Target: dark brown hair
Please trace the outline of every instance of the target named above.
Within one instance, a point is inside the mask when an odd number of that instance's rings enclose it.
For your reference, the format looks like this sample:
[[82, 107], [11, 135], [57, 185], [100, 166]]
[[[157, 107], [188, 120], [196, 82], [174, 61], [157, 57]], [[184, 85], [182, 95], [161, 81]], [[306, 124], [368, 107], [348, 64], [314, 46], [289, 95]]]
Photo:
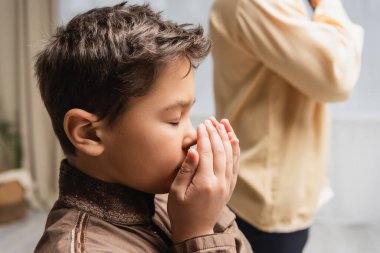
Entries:
[[148, 4], [142, 5], [129, 5], [125, 2], [112, 7], [96, 8], [75, 17], [64, 27], [59, 27], [56, 34], [44, 49], [37, 56], [35, 67], [41, 95], [51, 119], [53, 127], [63, 149], [66, 154], [75, 154], [75, 148], [71, 143], [64, 132], [63, 121], [66, 112], [73, 108], [80, 108], [96, 115], [101, 119], [105, 119], [111, 126], [126, 108], [130, 98], [144, 95], [149, 91], [158, 75], [160, 67], [176, 60], [180, 57], [187, 57], [194, 68], [207, 55], [210, 49], [209, 39], [204, 36], [202, 27], [162, 20], [160, 13], [154, 12]]

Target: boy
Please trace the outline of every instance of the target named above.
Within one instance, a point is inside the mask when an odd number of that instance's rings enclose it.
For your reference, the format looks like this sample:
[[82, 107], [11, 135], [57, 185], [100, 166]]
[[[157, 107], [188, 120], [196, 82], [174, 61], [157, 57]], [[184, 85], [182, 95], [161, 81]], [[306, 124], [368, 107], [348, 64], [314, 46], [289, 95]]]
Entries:
[[[210, 44], [200, 27], [191, 28], [164, 20], [147, 5], [139, 6], [124, 3], [111, 7], [94, 9], [76, 17], [63, 28], [59, 28], [55, 36], [37, 58], [36, 69], [41, 95], [51, 118], [53, 127], [67, 158], [62, 162], [60, 170], [60, 195], [48, 217], [45, 231], [34, 252], [169, 252], [251, 252], [250, 246], [238, 229], [234, 220], [235, 216], [225, 207], [235, 186], [240, 152], [237, 138], [227, 120], [219, 122], [212, 118], [201, 124], [195, 132], [189, 119], [189, 112], [194, 100], [193, 67], [209, 53]], [[197, 143], [196, 150], [189, 147]], [[170, 194], [154, 196], [160, 193]]]

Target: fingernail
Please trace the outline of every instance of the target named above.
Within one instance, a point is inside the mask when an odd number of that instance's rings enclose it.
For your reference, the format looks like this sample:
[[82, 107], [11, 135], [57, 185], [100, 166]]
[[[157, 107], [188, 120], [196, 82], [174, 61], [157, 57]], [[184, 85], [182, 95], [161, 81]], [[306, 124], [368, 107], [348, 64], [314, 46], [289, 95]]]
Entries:
[[210, 120], [206, 120], [205, 123], [210, 126], [212, 126], [212, 124]]
[[224, 118], [220, 121], [223, 123], [229, 125], [229, 123], [228, 119]]
[[225, 132], [226, 131], [224, 125], [222, 124], [218, 124], [218, 128], [222, 131]]
[[[194, 152], [190, 147], [187, 152], [187, 155], [188, 155], [193, 152]], [[187, 156], [187, 157], [188, 157], [189, 156]]]

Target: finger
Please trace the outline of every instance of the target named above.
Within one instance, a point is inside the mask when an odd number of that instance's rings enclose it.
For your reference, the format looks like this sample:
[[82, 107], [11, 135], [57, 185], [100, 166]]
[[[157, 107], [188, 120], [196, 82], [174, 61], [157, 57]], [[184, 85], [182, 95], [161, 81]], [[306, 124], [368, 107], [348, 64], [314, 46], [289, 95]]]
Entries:
[[199, 155], [199, 159], [198, 174], [202, 175], [207, 174], [207, 175], [214, 174], [213, 169], [213, 155], [210, 141], [208, 133], [206, 127], [202, 122], [197, 129], [197, 150]]
[[230, 141], [231, 141], [236, 138], [237, 139], [235, 134], [232, 132], [228, 132], [228, 136]]
[[229, 139], [231, 143], [233, 156], [233, 163], [235, 164], [238, 159], [239, 161], [240, 153], [240, 148], [239, 141], [236, 137], [232, 132], [229, 132], [228, 135]]
[[197, 151], [192, 149], [188, 149], [187, 155], [178, 172], [171, 186], [170, 192], [174, 192], [180, 196], [183, 199], [186, 193], [187, 189], [191, 183], [194, 175], [197, 169], [198, 164], [199, 160], [199, 156]]
[[229, 137], [223, 124], [218, 124], [217, 127], [217, 129], [221, 138], [224, 148], [226, 156], [226, 173], [225, 173], [227, 181], [230, 182], [232, 178], [233, 172], [233, 153], [231, 143]]
[[[209, 119], [211, 121], [215, 128], [217, 128], [220, 135], [222, 139], [226, 154], [226, 177], [229, 182], [231, 179], [233, 167], [232, 147], [226, 130], [224, 126], [224, 124], [218, 122], [214, 116], [210, 116]], [[232, 128], [228, 121], [227, 121], [229, 128], [232, 129]]]
[[[231, 195], [235, 187], [239, 170], [239, 166], [240, 152], [239, 140], [235, 137], [232, 137], [231, 143], [233, 155], [233, 164], [232, 177], [231, 184], [230, 193]], [[232, 135], [231, 132], [230, 134]]]
[[233, 190], [234, 189], [236, 184], [239, 167], [240, 151], [239, 141], [228, 119], [222, 119], [221, 122], [225, 127], [228, 133], [229, 139], [231, 143], [233, 152], [233, 174], [231, 182], [231, 190], [230, 194], [232, 194]]
[[206, 120], [205, 123], [206, 127], [209, 137], [211, 145], [213, 156], [213, 165], [214, 173], [217, 177], [221, 179], [221, 178], [225, 179], [226, 159], [225, 151], [224, 148], [223, 143], [219, 134], [216, 129], [212, 124], [210, 120]]
[[210, 122], [211, 121], [215, 128], [217, 128], [217, 127], [219, 123], [216, 119], [215, 117], [211, 116], [209, 118]]
[[233, 132], [231, 133], [235, 134], [233, 129], [228, 119], [222, 119], [221, 122], [225, 127], [228, 133], [229, 132]]

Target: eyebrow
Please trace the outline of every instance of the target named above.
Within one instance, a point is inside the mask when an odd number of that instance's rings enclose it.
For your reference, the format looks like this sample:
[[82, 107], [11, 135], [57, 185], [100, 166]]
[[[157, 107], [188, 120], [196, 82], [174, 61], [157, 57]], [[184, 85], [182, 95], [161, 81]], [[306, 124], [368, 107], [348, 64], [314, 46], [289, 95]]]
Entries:
[[192, 102], [183, 100], [179, 100], [172, 104], [164, 108], [163, 111], [167, 111], [172, 110], [178, 108], [183, 108], [194, 105], [194, 104], [196, 101], [196, 100], [195, 98]]

